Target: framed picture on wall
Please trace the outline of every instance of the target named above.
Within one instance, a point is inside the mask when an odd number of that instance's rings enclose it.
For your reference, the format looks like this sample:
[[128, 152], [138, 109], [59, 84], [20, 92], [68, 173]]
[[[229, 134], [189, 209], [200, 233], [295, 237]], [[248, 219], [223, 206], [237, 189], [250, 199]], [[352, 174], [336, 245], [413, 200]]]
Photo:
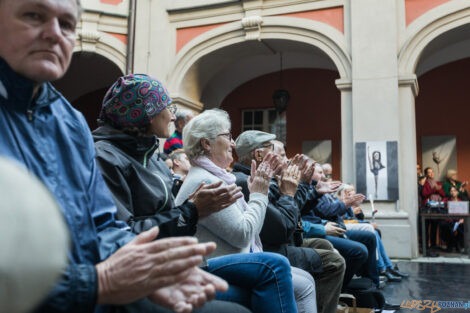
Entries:
[[428, 167], [432, 168], [435, 174], [435, 181], [445, 182], [446, 178], [447, 170], [452, 169], [457, 170], [456, 136], [422, 136], [422, 164], [423, 172]]
[[365, 195], [368, 200], [372, 199], [377, 200], [394, 201], [398, 200], [398, 146], [396, 141], [389, 142], [383, 141], [378, 142], [357, 142], [355, 147], [356, 149], [356, 191]]
[[328, 163], [332, 163], [332, 140], [324, 140], [320, 141], [302, 141], [302, 153], [306, 155], [321, 164]]

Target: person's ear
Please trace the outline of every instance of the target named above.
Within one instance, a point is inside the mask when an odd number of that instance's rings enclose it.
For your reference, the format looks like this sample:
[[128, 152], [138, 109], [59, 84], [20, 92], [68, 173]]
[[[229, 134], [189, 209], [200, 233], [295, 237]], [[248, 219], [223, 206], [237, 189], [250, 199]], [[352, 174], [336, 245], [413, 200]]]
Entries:
[[201, 141], [201, 145], [206, 152], [210, 153], [211, 151], [211, 146], [210, 141], [204, 138], [202, 138]]
[[180, 161], [176, 159], [174, 160], [173, 161], [173, 167], [178, 166], [176, 167], [180, 167], [180, 163], [179, 165]]

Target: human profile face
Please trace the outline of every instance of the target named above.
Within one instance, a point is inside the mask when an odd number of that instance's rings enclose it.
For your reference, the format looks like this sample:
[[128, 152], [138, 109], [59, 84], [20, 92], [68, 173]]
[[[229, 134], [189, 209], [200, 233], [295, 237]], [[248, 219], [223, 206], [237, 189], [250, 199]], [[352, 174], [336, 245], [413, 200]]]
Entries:
[[458, 194], [459, 194], [458, 190], [454, 187], [451, 187], [450, 190], [450, 194], [453, 199], [458, 198]]
[[320, 166], [316, 165], [314, 170], [313, 179], [314, 180], [318, 182], [323, 180], [325, 176], [324, 175], [323, 168]]
[[181, 159], [176, 159], [173, 161], [175, 169], [177, 167], [179, 171], [184, 173], [188, 173], [191, 167], [190, 161], [185, 153], [181, 154]]
[[232, 151], [235, 149], [235, 143], [231, 135], [230, 130], [225, 130], [216, 136], [216, 138], [211, 142], [210, 147], [209, 157], [215, 165], [221, 168], [225, 169], [232, 163], [233, 159]]
[[176, 118], [173, 112], [173, 110], [168, 107], [166, 107], [152, 119], [149, 129], [147, 133], [149, 135], [155, 135], [160, 138], [166, 138], [170, 137], [170, 126], [172, 122], [174, 122]]
[[434, 177], [434, 173], [432, 169], [428, 169], [426, 173], [425, 174], [427, 178], [433, 179]]
[[15, 72], [37, 83], [53, 81], [63, 77], [70, 63], [75, 42], [75, 32], [78, 15], [78, 10], [76, 0], [0, 0], [0, 55]]

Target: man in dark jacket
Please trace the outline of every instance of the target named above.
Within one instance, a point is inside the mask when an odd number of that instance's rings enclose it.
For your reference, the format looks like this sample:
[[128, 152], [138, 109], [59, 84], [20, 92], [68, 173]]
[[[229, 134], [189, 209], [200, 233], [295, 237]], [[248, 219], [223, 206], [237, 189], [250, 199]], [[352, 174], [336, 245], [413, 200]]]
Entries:
[[[274, 178], [271, 182], [268, 195], [269, 201], [263, 226], [260, 235], [264, 250], [279, 253], [286, 256], [293, 266], [304, 269], [314, 276], [317, 286], [317, 294], [318, 312], [331, 313], [336, 312], [345, 267], [343, 258], [339, 255], [327, 241], [319, 239], [317, 243], [317, 249], [299, 247], [302, 243], [302, 230], [300, 222], [300, 208], [307, 199], [307, 194], [309, 187], [308, 183], [304, 181], [300, 182], [301, 175], [293, 179], [290, 175], [283, 175], [279, 184]], [[274, 151], [280, 158], [285, 160], [285, 152], [281, 143], [274, 141], [275, 135], [257, 131], [246, 131], [239, 136], [236, 141], [236, 152], [239, 158], [239, 163], [234, 164], [233, 174], [237, 177], [236, 184], [242, 187], [245, 198], [248, 199], [249, 193], [247, 186], [247, 180], [250, 174], [250, 165], [253, 161], [259, 163], [269, 151]], [[302, 176], [313, 176], [313, 164], [309, 175], [307, 167], [303, 170]], [[302, 163], [298, 156], [292, 163]], [[289, 171], [291, 167], [284, 170]]]
[[[227, 286], [222, 282], [199, 271], [195, 266], [201, 262], [202, 256], [211, 252], [215, 247], [210, 244], [197, 244], [193, 238], [170, 238], [162, 240], [154, 240], [158, 233], [158, 228], [154, 228], [136, 237], [124, 223], [115, 220], [116, 207], [96, 165], [92, 138], [85, 120], [49, 82], [56, 80], [63, 76], [70, 63], [76, 36], [75, 31], [79, 15], [78, 0], [0, 0], [0, 97], [0, 123], [3, 127], [0, 137], [0, 154], [19, 162], [40, 179], [55, 197], [62, 211], [70, 231], [71, 243], [68, 266], [49, 297], [35, 312], [111, 312], [111, 305], [121, 305], [146, 297], [157, 303], [179, 311], [188, 311], [195, 305], [201, 305], [209, 298], [214, 297], [214, 288], [223, 290]], [[182, 287], [193, 291], [186, 295], [181, 292]], [[210, 279], [201, 285], [201, 279]]]

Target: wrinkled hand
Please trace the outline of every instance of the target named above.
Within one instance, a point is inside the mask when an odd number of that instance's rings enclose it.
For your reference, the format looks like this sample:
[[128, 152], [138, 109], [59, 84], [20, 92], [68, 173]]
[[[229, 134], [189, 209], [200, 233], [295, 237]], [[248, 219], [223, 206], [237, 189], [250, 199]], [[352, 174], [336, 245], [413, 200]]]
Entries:
[[240, 198], [244, 196], [241, 192], [241, 188], [236, 186], [235, 184], [228, 186], [222, 186], [222, 181], [210, 185], [207, 185], [203, 182], [189, 197], [189, 201], [193, 202], [196, 207], [198, 211], [199, 218], [203, 218], [221, 210], [222, 210], [236, 202]]
[[317, 192], [318, 193], [322, 195], [325, 194], [332, 193], [336, 192], [341, 185], [342, 183], [338, 181], [334, 181], [328, 182], [319, 181], [316, 186], [315, 188]]
[[167, 308], [177, 313], [189, 313], [195, 308], [200, 307], [208, 301], [212, 300], [215, 296], [216, 291], [222, 292], [226, 291], [228, 287], [227, 283], [223, 280], [198, 268], [193, 268], [188, 276], [185, 280], [173, 285], [159, 289], [153, 293], [148, 297], [151, 301], [159, 305]]
[[336, 223], [328, 222], [325, 226], [326, 235], [334, 236], [338, 237], [345, 233], [347, 231], [337, 226], [336, 227]]
[[156, 227], [142, 233], [117, 251], [106, 260], [95, 266], [98, 278], [98, 304], [113, 304], [117, 305], [130, 303], [147, 296], [158, 289], [176, 284], [188, 278], [195, 267], [202, 262], [202, 257], [211, 253], [215, 250], [215, 243], [198, 244], [196, 238], [190, 237], [182, 237], [154, 240], [160, 230]]
[[291, 164], [297, 165], [301, 174], [300, 178], [300, 182], [311, 184], [313, 175], [314, 173], [316, 161], [311, 162], [310, 165], [308, 164], [309, 158], [306, 156], [302, 154], [297, 154], [292, 160]]
[[365, 196], [361, 194], [350, 194], [352, 195], [348, 195], [343, 198], [343, 201], [347, 208], [348, 207], [353, 207], [358, 206], [365, 200]]
[[362, 213], [362, 211], [361, 207], [355, 207], [352, 209], [354, 214], [355, 215]]
[[300, 178], [301, 174], [297, 165], [293, 164], [292, 164], [288, 166], [286, 170], [284, 170], [280, 179], [278, 179], [278, 183], [281, 194], [288, 195], [292, 197], [294, 197], [297, 191], [298, 185], [300, 181]]
[[280, 165], [279, 158], [272, 153], [268, 153], [264, 158], [262, 163], [259, 164], [258, 168], [256, 168], [256, 161], [252, 160], [250, 177], [249, 177], [247, 182], [250, 193], [261, 193], [267, 195], [269, 188], [270, 181], [274, 174], [275, 169]]

